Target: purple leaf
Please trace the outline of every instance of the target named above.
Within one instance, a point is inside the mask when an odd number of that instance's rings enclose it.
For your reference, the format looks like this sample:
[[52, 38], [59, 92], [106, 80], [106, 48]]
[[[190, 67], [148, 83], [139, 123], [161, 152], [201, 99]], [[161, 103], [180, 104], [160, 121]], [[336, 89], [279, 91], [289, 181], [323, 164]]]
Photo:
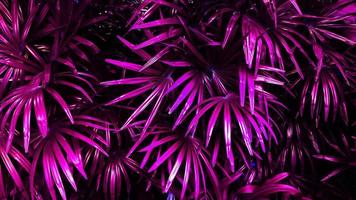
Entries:
[[222, 45], [222, 48], [226, 48], [225, 47], [228, 41], [231, 38], [231, 34], [233, 33], [233, 31], [235, 28], [236, 23], [240, 16], [240, 14], [238, 13], [233, 13], [233, 14], [230, 19], [227, 26], [224, 38]]

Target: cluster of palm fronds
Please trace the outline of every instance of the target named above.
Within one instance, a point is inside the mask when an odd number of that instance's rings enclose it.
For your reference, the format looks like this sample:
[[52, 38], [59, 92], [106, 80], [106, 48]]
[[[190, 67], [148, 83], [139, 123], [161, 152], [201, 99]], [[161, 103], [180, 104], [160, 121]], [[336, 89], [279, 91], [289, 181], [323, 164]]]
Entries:
[[355, 197], [356, 158], [355, 111], [355, 86], [356, 4], [351, 0], [327, 1], [277, 0], [161, 0], [125, 1], [85, 0], [41, 1], [0, 0], [0, 198], [61, 199], [118, 199], [122, 198], [145, 199], [336, 199]]

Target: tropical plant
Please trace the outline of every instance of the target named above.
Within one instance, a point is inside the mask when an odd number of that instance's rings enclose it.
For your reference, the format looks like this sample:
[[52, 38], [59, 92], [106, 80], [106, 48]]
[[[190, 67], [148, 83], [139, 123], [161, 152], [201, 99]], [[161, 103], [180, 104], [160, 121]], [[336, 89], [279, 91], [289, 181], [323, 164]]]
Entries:
[[354, 190], [354, 160], [355, 92], [356, 3], [352, 0], [208, 0], [145, 0], [141, 1], [111, 0], [65, 0], [57, 1], [35, 0], [0, 0], [0, 199], [97, 199], [276, 199], [352, 199], [356, 194]]

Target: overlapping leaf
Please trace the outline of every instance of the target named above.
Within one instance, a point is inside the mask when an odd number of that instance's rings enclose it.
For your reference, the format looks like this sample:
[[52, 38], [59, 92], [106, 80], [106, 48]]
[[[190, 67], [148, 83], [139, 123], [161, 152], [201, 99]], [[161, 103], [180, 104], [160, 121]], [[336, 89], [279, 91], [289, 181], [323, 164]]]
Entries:
[[[13, 140], [20, 115], [23, 114], [22, 129], [24, 141], [24, 147], [26, 153], [30, 145], [31, 129], [35, 126], [31, 120], [34, 114], [40, 134], [44, 137], [48, 135], [48, 115], [50, 108], [48, 100], [45, 96], [46, 93], [64, 112], [72, 123], [74, 122], [70, 109], [62, 94], [58, 90], [48, 87], [43, 88], [41, 81], [42, 81], [43, 74], [39, 74], [38, 76], [34, 77], [30, 83], [26, 85], [17, 88], [11, 92], [0, 102], [2, 102], [0, 109], [4, 114], [1, 121], [1, 130], [9, 129], [8, 141], [5, 148], [9, 149]], [[76, 83], [68, 81], [66, 78], [71, 77], [71, 75], [61, 74], [57, 74], [55, 84], [64, 87], [69, 88], [80, 93], [85, 98], [91, 101], [91, 98], [87, 92], [81, 86]], [[73, 77], [85, 83], [88, 82], [83, 78], [78, 76]]]
[[30, 174], [30, 187], [32, 199], [35, 194], [35, 183], [36, 185], [35, 177], [41, 169], [46, 187], [52, 199], [57, 199], [55, 188], [57, 188], [62, 199], [66, 199], [67, 197], [60, 171], [64, 174], [65, 178], [70, 184], [73, 189], [77, 191], [77, 186], [73, 174], [73, 167], [85, 178], [87, 178], [86, 172], [84, 171], [84, 167], [81, 149], [83, 144], [99, 150], [102, 154], [107, 155], [107, 154], [101, 145], [107, 143], [99, 135], [93, 134], [95, 129], [100, 129], [104, 130], [108, 129], [108, 123], [90, 116], [83, 115], [81, 116], [76, 116], [74, 125], [66, 121], [61, 121], [51, 124], [50, 129], [46, 137], [41, 136], [34, 139], [34, 152]]
[[[23, 192], [25, 189], [26, 185], [22, 177], [22, 172], [21, 174], [22, 169], [29, 173], [31, 169], [30, 163], [26, 157], [21, 153], [21, 151], [16, 148], [12, 146], [8, 151], [8, 153], [3, 147], [3, 143], [0, 147], [0, 157], [2, 161], [0, 162], [2, 163], [0, 167], [0, 194], [1, 198], [7, 198], [9, 195], [7, 191], [10, 186], [10, 184], [3, 178], [9, 176], [16, 187], [18, 191]], [[18, 165], [19, 166], [21, 167], [19, 171]], [[22, 195], [25, 196], [27, 195]]]
[[206, 145], [208, 145], [215, 128], [216, 128], [220, 113], [222, 117], [221, 117], [224, 129], [224, 135], [226, 151], [226, 156], [230, 163], [231, 170], [234, 171], [235, 165], [234, 157], [232, 149], [232, 140], [233, 118], [237, 123], [239, 128], [238, 128], [247, 149], [250, 155], [253, 155], [252, 143], [254, 139], [253, 133], [255, 133], [258, 139], [257, 140], [263, 150], [265, 150], [265, 140], [268, 140], [272, 138], [277, 142], [276, 136], [271, 125], [268, 121], [269, 116], [265, 116], [264, 113], [257, 110], [253, 115], [245, 108], [240, 106], [238, 102], [239, 97], [232, 93], [223, 96], [213, 97], [206, 100], [199, 105], [199, 110], [192, 119], [187, 129], [187, 133], [193, 133], [195, 132], [202, 117], [210, 110], [212, 111], [205, 134], [206, 141]]
[[[206, 193], [208, 180], [211, 182], [214, 188], [216, 198], [220, 199], [222, 194], [217, 190], [218, 184], [218, 179], [216, 174], [208, 159], [208, 155], [205, 153], [206, 151], [202, 146], [198, 140], [192, 137], [169, 131], [161, 130], [159, 128], [150, 131], [148, 136], [145, 138], [150, 138], [151, 142], [146, 146], [138, 151], [141, 152], [145, 154], [145, 155], [140, 165], [142, 167], [148, 167], [148, 171], [149, 173], [153, 172], [153, 176], [161, 179], [161, 185], [164, 192], [167, 192], [178, 183], [182, 185], [180, 192], [180, 198], [189, 197], [191, 193], [192, 198], [197, 199], [203, 194]], [[167, 173], [169, 177], [165, 177]]]

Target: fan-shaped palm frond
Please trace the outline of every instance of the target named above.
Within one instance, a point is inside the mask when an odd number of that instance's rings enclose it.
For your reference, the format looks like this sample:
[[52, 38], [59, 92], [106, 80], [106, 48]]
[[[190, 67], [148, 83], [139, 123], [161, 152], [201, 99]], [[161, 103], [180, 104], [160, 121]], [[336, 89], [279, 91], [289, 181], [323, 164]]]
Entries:
[[[185, 136], [176, 132], [172, 132], [167, 128], [156, 126], [156, 127], [148, 131], [145, 137], [145, 143], [150, 140], [151, 140], [147, 145], [137, 151], [145, 154], [145, 155], [140, 165], [143, 168], [149, 167], [148, 172], [153, 174], [153, 179], [158, 179], [162, 189], [165, 193], [176, 187], [176, 185], [181, 185], [180, 193], [178, 195], [182, 198], [188, 197], [192, 194], [192, 198], [197, 199], [202, 195], [206, 196], [208, 180], [213, 186], [215, 193], [215, 197], [219, 199], [221, 198], [220, 193], [217, 189], [218, 185], [218, 178], [209, 160], [209, 155], [200, 142], [200, 141], [190, 136]], [[168, 173], [168, 177], [164, 176]], [[187, 194], [188, 190], [191, 193]]]
[[84, 166], [90, 166], [89, 171], [89, 176], [91, 181], [95, 181], [95, 186], [97, 191], [100, 190], [104, 192], [106, 199], [116, 199], [123, 196], [123, 190], [125, 186], [127, 194], [129, 194], [133, 183], [131, 183], [132, 172], [138, 173], [142, 175], [144, 173], [142, 169], [140, 169], [139, 164], [134, 160], [128, 157], [123, 149], [122, 139], [120, 135], [115, 135], [111, 136], [109, 131], [105, 139], [108, 143], [107, 151], [109, 156], [105, 156], [99, 151], [101, 150], [90, 148], [86, 153], [84, 159]]
[[98, 135], [93, 133], [95, 128], [105, 130], [108, 128], [107, 122], [95, 118], [90, 116], [83, 115], [74, 117], [75, 123], [74, 125], [66, 121], [58, 121], [55, 123], [51, 123], [47, 136], [44, 137], [40, 136], [34, 139], [34, 152], [30, 176], [30, 187], [32, 199], [35, 194], [35, 176], [39, 174], [39, 169], [42, 169], [44, 179], [39, 181], [44, 181], [51, 197], [55, 200], [57, 196], [54, 187], [57, 187], [59, 193], [63, 199], [66, 199], [66, 194], [64, 185], [61, 176], [60, 169], [74, 190], [76, 190], [77, 186], [73, 176], [73, 171], [70, 166], [75, 167], [84, 178], [87, 178], [82, 158], [81, 145], [79, 144], [84, 144], [99, 150], [102, 154], [107, 155], [104, 149], [98, 143], [106, 145], [105, 140]]
[[0, 92], [0, 96], [2, 96], [6, 90], [7, 85], [10, 83], [14, 84], [21, 80], [25, 80], [24, 74], [29, 74], [33, 75], [43, 70], [43, 67], [37, 65], [42, 62], [42, 58], [38, 56], [38, 51], [48, 46], [42, 43], [39, 39], [47, 36], [51, 29], [46, 22], [46, 18], [48, 14], [49, 7], [47, 3], [39, 4], [32, 0], [26, 2], [16, 1], [0, 1], [0, 7], [1, 11], [0, 18], [0, 75], [1, 79]]
[[[5, 113], [1, 122], [1, 129], [3, 130], [8, 127], [9, 131], [9, 138], [6, 146], [7, 150], [10, 147], [15, 134], [16, 126], [19, 120], [20, 115], [23, 113], [23, 120], [22, 124], [24, 139], [24, 148], [27, 153], [30, 141], [31, 127], [34, 127], [31, 121], [32, 111], [33, 109], [36, 119], [38, 128], [42, 136], [45, 137], [48, 132], [48, 121], [50, 106], [47, 98], [45, 98], [45, 94], [48, 94], [65, 113], [70, 121], [73, 123], [73, 119], [70, 108], [64, 98], [63, 91], [49, 87], [43, 87], [42, 82], [44, 74], [39, 74], [31, 80], [31, 82], [26, 85], [18, 87], [7, 95], [6, 97], [2, 99], [2, 103], [0, 107], [0, 110]], [[54, 84], [58, 86], [63, 86], [78, 92], [85, 98], [91, 101], [91, 97], [83, 88], [83, 87], [68, 79], [69, 78], [76, 79], [92, 88], [91, 83], [78, 75], [74, 75], [62, 73], [63, 74], [57, 74]]]
[[[299, 118], [290, 121], [285, 123], [284, 130], [286, 130], [286, 137], [284, 140], [285, 142], [281, 143], [282, 149], [279, 153], [277, 161], [278, 165], [281, 170], [290, 170], [291, 173], [304, 174], [310, 166], [313, 172], [315, 169], [314, 163], [312, 157], [314, 153], [320, 152], [320, 139], [318, 136], [319, 132], [316, 130], [311, 128], [304, 122]], [[313, 148], [307, 148], [306, 144], [310, 145]]]
[[[138, 85], [138, 88], [129, 92], [125, 93], [107, 103], [109, 105], [117, 103], [126, 100], [130, 100], [135, 97], [145, 94], [148, 91], [152, 91], [149, 95], [135, 111], [131, 115], [124, 124], [121, 129], [125, 128], [139, 115], [151, 104], [156, 100], [153, 108], [150, 114], [147, 119], [143, 132], [145, 132], [149, 127], [157, 114], [165, 96], [169, 88], [172, 84], [171, 72], [162, 73], [157, 70], [149, 69], [140, 72], [146, 76], [142, 76], [131, 78], [125, 78], [117, 80], [109, 81], [100, 84], [107, 86], [118, 85]], [[138, 72], [142, 67], [140, 65], [132, 63], [124, 62], [116, 60], [107, 59], [107, 63], [108, 62], [124, 69], [127, 69]]]
[[338, 76], [333, 73], [332, 69], [325, 68], [321, 70], [318, 80], [317, 78], [311, 77], [305, 80], [302, 92], [300, 98], [300, 113], [302, 114], [305, 112], [306, 106], [309, 102], [310, 106], [310, 117], [315, 120], [316, 124], [318, 125], [323, 113], [325, 123], [330, 119], [333, 121], [335, 121], [337, 114], [340, 114], [346, 124], [348, 123], [348, 117], [346, 105], [344, 98], [343, 90]]
[[191, 121], [186, 132], [195, 134], [194, 133], [199, 123], [199, 121], [209, 110], [213, 110], [212, 111], [205, 134], [206, 141], [206, 145], [208, 145], [214, 129], [217, 125], [217, 121], [221, 112], [223, 117], [224, 136], [225, 140], [226, 150], [227, 157], [230, 162], [231, 169], [234, 171], [234, 159], [233, 152], [231, 148], [231, 135], [233, 126], [232, 119], [236, 119], [237, 124], [239, 125], [239, 129], [242, 135], [242, 138], [248, 151], [250, 155], [253, 155], [252, 144], [254, 138], [252, 134], [254, 131], [258, 139], [258, 142], [263, 150], [265, 150], [264, 140], [268, 140], [272, 138], [277, 142], [277, 139], [272, 127], [273, 127], [270, 123], [271, 120], [269, 116], [265, 116], [263, 112], [256, 110], [253, 116], [245, 107], [241, 107], [238, 101], [239, 97], [232, 93], [223, 96], [213, 97], [206, 100], [199, 105], [199, 109], [194, 117]]
[[[25, 193], [26, 183], [22, 182], [24, 181], [21, 174], [22, 169], [26, 171], [28, 173], [30, 172], [31, 168], [30, 162], [28, 160], [17, 148], [13, 146], [7, 151], [3, 148], [4, 144], [0, 145], [0, 157], [2, 161], [2, 165], [0, 167], [0, 197], [4, 199], [10, 198], [9, 197], [9, 193], [12, 186], [9, 182], [8, 179], [9, 177], [16, 187], [17, 192], [22, 193], [21, 197], [22, 196], [26, 196]], [[21, 167], [20, 170], [17, 166]], [[13, 162], [16, 161], [16, 163]]]

